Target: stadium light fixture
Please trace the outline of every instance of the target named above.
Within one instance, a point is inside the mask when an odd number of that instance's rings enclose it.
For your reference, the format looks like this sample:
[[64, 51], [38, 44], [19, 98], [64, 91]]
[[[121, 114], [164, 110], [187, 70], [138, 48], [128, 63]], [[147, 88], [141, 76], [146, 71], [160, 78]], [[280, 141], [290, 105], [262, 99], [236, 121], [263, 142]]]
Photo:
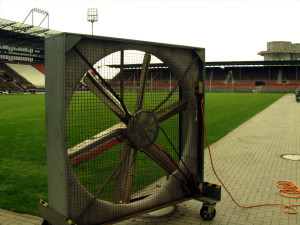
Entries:
[[34, 26], [34, 13], [36, 13], [45, 15], [44, 17], [38, 26], [39, 28], [43, 22], [44, 22], [47, 17], [48, 20], [47, 27], [49, 30], [49, 13], [47, 11], [37, 8], [33, 8], [29, 13], [25, 19], [24, 18], [23, 25], [27, 19], [31, 14], [32, 16], [32, 26]]
[[87, 21], [92, 23], [92, 36], [93, 34], [93, 23], [98, 21], [98, 9], [96, 8], [89, 8], [87, 14]]

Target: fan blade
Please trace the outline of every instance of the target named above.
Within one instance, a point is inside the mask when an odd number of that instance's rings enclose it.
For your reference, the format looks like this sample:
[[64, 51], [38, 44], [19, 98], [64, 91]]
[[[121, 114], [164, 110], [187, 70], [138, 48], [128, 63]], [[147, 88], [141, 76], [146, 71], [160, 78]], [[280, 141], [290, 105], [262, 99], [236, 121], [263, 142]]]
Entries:
[[116, 180], [115, 187], [114, 201], [117, 203], [121, 203], [125, 204], [130, 203], [131, 195], [135, 165], [137, 153], [137, 150], [131, 148], [130, 144], [129, 146], [129, 141], [124, 141], [122, 145], [120, 153], [120, 157], [119, 162], [123, 162], [121, 167], [120, 172]]
[[161, 122], [167, 119], [176, 114], [181, 112], [186, 109], [186, 108], [188, 104], [188, 100], [186, 99], [182, 99], [179, 101], [174, 103], [159, 111], [155, 113], [155, 115], [158, 121]]
[[[128, 203], [130, 202], [133, 180], [137, 150], [130, 147], [129, 142], [124, 142], [121, 149], [120, 154], [120, 160], [124, 160], [124, 163], [122, 165], [119, 176], [116, 181], [115, 190], [115, 195], [114, 199], [116, 203]], [[151, 54], [145, 53], [140, 77], [140, 81], [138, 90], [137, 101], [135, 111], [136, 112], [142, 109], [144, 95], [147, 76], [148, 74], [150, 61], [151, 59]]]
[[105, 146], [106, 144], [111, 142], [114, 138], [118, 138], [123, 136], [126, 132], [127, 125], [122, 122], [121, 122], [117, 124], [108, 129], [105, 130], [86, 140], [67, 150], [67, 153], [70, 159], [72, 159], [87, 152], [91, 152], [93, 150], [97, 149], [102, 146]]
[[130, 117], [130, 114], [127, 109], [122, 99], [120, 99], [120, 98], [107, 82], [105, 80], [96, 70], [92, 65], [79, 50], [79, 49], [75, 48], [77, 47], [75, 45], [73, 48], [84, 62], [89, 66], [90, 70], [92, 70], [94, 72], [104, 85], [107, 90], [108, 90], [110, 94], [114, 96], [114, 98], [116, 98], [121, 105], [122, 108], [125, 113], [126, 113], [127, 117]]
[[151, 55], [147, 53], [145, 53], [143, 62], [142, 67], [142, 71], [141, 71], [139, 87], [138, 92], [136, 107], [136, 112], [142, 109], [144, 94], [146, 83], [148, 73], [149, 69], [149, 65], [151, 60]]
[[180, 168], [178, 164], [164, 148], [157, 142], [154, 143], [154, 144], [147, 148], [144, 152], [146, 154], [160, 166], [168, 173], [171, 173]]
[[123, 136], [118, 136], [96, 147], [90, 149], [76, 156], [71, 159], [71, 164], [72, 162], [73, 167], [77, 167], [87, 161], [93, 158], [107, 150], [120, 143], [126, 140], [127, 140], [127, 138]]
[[122, 121], [127, 122], [129, 118], [128, 119], [128, 115], [124, 111], [119, 101], [105, 88], [96, 81], [89, 72], [88, 72], [84, 78], [83, 77], [83, 81], [86, 85], [106, 106], [112, 110]]
[[166, 98], [155, 107], [152, 111], [153, 112], [154, 112], [160, 108], [164, 103], [168, 101], [168, 99], [172, 96], [183, 80], [189, 72], [192, 67], [194, 64], [199, 58], [199, 56], [196, 56], [191, 62], [186, 69], [183, 74], [179, 79], [176, 84], [169, 93]]

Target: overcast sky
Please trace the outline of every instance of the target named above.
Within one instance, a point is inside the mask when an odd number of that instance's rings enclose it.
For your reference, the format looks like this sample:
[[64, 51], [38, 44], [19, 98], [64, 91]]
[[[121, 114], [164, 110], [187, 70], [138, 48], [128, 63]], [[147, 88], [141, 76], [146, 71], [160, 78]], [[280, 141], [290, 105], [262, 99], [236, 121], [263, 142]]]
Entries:
[[[97, 8], [99, 13], [99, 21], [94, 23], [94, 34], [98, 35], [158, 42], [201, 47], [206, 48], [206, 61], [224, 61], [263, 60], [262, 56], [257, 55], [258, 51], [265, 50], [268, 41], [290, 41], [294, 43], [300, 42], [300, 0], [267, 0], [263, 1], [259, 0], [248, 1], [244, 0], [206, 0], [179, 0], [175, 1], [169, 0], [155, 0], [147, 1], [143, 0], [123, 1], [112, 0], [108, 1], [100, 0], [85, 1], [81, 0], [32, 0], [0, 0], [0, 18], [16, 21], [22, 23], [32, 8], [36, 7], [49, 12], [50, 29], [67, 32], [91, 34], [91, 23], [87, 21], [87, 8]], [[42, 18], [34, 12], [34, 25], [39, 25]], [[29, 24], [33, 23], [31, 15], [25, 22]], [[47, 27], [47, 20], [41, 26]]]

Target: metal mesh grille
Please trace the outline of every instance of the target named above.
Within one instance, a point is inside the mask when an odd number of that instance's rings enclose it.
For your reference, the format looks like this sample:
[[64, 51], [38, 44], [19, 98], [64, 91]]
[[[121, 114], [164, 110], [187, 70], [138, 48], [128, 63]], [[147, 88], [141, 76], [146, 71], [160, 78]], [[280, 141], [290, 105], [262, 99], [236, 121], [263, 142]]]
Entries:
[[[111, 98], [116, 100], [117, 107], [124, 111], [119, 103], [94, 72], [89, 69], [81, 76], [81, 82], [76, 78], [68, 83], [73, 83], [73, 89], [69, 89], [72, 98], [68, 106], [67, 119], [67, 146], [70, 163], [70, 171], [74, 172], [80, 184], [92, 195], [99, 199], [114, 203], [128, 203], [142, 197], [148, 196], [154, 192], [159, 191], [159, 187], [166, 178], [162, 178], [168, 173], [148, 155], [141, 151], [137, 151], [135, 161], [132, 186], [129, 190], [129, 202], [126, 202], [126, 192], [124, 182], [129, 182], [128, 179], [121, 179], [125, 163], [129, 163], [124, 158], [124, 149], [131, 152], [139, 147], [127, 139], [127, 118], [122, 119], [123, 112], [115, 112], [113, 102], [104, 100], [99, 97], [94, 89], [103, 87], [102, 91], [110, 96], [103, 99]], [[124, 55], [119, 51], [100, 59], [93, 66], [105, 80], [117, 95], [121, 97], [131, 117], [136, 113], [140, 81], [145, 53], [140, 51], [132, 50], [125, 50]], [[148, 73], [145, 79], [144, 97], [140, 109], [150, 111], [165, 99], [179, 79], [170, 71], [169, 66], [152, 55]], [[179, 115], [177, 114], [159, 122], [178, 153], [179, 150]], [[70, 210], [85, 206], [90, 203], [91, 199], [85, 199], [80, 186], [72, 186], [71, 195], [75, 200]], [[164, 134], [160, 129], [156, 140], [177, 162], [179, 157]], [[179, 90], [177, 89], [170, 99], [157, 110], [157, 112], [179, 100]], [[74, 67], [69, 71], [76, 73], [83, 70], [81, 59], [77, 58], [73, 63]], [[87, 54], [97, 54], [97, 51], [86, 52], [87, 57], [98, 57]], [[121, 164], [120, 169], [113, 175], [113, 171]]]
[[[49, 208], [42, 210], [45, 215], [52, 214], [49, 222], [55, 223], [57, 216], [64, 216], [79, 224], [101, 224], [127, 218], [150, 210], [154, 210], [193, 197], [198, 197], [200, 193], [199, 187], [203, 180], [203, 135], [201, 131], [199, 104], [203, 97], [202, 92], [204, 77], [204, 49], [113, 38], [79, 35], [65, 33], [46, 40], [46, 71], [47, 93], [46, 97], [47, 117], [47, 152]], [[130, 131], [136, 132], [133, 136]], [[179, 162], [178, 155], [182, 156]], [[130, 127], [132, 120], [134, 125]]]

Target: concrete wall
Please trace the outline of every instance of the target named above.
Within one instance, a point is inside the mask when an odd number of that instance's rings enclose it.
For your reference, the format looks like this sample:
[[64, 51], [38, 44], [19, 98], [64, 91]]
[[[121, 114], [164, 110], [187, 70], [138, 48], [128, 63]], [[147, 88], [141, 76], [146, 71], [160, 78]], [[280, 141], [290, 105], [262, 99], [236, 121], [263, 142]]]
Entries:
[[291, 53], [279, 53], [275, 52], [277, 53], [265, 53], [264, 55], [264, 59], [265, 61], [280, 60], [291, 60], [292, 58]]
[[263, 56], [265, 61], [280, 60], [300, 60], [300, 44], [298, 43], [293, 44], [293, 43], [286, 41], [275, 41], [273, 42], [268, 42], [267, 45], [267, 51], [264, 51], [258, 52], [258, 56], [259, 55]]
[[[295, 53], [297, 54], [292, 54], [291, 59], [292, 60], [300, 60], [300, 53]], [[299, 51], [300, 51], [300, 50], [299, 49]]]
[[273, 42], [268, 42], [267, 45], [267, 51], [276, 52], [281, 52], [292, 51], [293, 49], [292, 44], [291, 42], [283, 41], [275, 41]]

